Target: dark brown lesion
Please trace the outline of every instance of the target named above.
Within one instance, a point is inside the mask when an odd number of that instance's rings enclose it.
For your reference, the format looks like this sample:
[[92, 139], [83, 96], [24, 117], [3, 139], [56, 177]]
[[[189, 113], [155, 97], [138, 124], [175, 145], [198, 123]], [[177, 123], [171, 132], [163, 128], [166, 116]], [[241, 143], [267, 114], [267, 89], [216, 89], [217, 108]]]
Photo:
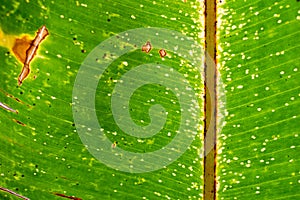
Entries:
[[16, 119], [12, 119], [13, 121], [20, 125], [25, 126], [26, 126], [26, 124]]
[[30, 72], [30, 64], [33, 59], [35, 56], [37, 51], [40, 44], [49, 34], [48, 29], [45, 27], [47, 26], [43, 26], [39, 29], [38, 29], [37, 33], [34, 39], [33, 40], [28, 37], [29, 36], [24, 36], [21, 38], [16, 38], [15, 41], [13, 48], [12, 46], [12, 51], [19, 61], [23, 63], [23, 67], [21, 72], [18, 78], [18, 85], [21, 85], [24, 80], [26, 79]]
[[83, 200], [80, 198], [72, 196], [68, 196], [60, 193], [54, 193], [54, 195], [65, 198], [73, 200]]

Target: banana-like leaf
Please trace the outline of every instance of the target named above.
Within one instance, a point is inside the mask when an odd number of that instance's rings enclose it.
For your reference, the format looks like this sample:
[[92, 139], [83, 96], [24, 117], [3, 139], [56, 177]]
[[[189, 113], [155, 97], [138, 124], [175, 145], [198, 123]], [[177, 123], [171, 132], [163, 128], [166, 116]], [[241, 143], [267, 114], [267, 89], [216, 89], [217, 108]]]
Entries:
[[[203, 157], [204, 81], [203, 77], [204, 37], [204, 2], [186, 0], [178, 1], [90, 1], [45, 1], [39, 0], [13, 1], [3, 0], [0, 9], [0, 77], [0, 139], [1, 143], [0, 160], [0, 199], [150, 199], [203, 199]], [[239, 0], [230, 2], [218, 2], [218, 59], [220, 76], [219, 89], [219, 111], [217, 175], [217, 199], [299, 199], [299, 125], [299, 79], [300, 5], [299, 1], [259, 1], [251, 2]], [[18, 86], [18, 79], [22, 70], [26, 70], [30, 67], [30, 73]], [[43, 27], [47, 28], [50, 34], [42, 38]]]
[[[8, 1], [1, 2], [1, 26], [0, 45], [1, 74], [0, 83], [1, 87], [0, 134], [1, 145], [0, 158], [0, 187], [5, 191], [0, 191], [0, 199], [15, 199], [17, 194], [30, 199], [151, 199], [197, 199], [202, 197], [203, 179], [202, 160], [199, 156], [202, 145], [203, 91], [202, 66], [203, 26], [200, 19], [202, 5], [195, 1], [113, 1], [43, 1], [39, 0], [17, 1]], [[28, 70], [29, 63], [30, 72], [19, 87], [18, 79], [22, 69]], [[49, 34], [42, 39], [42, 32], [47, 29]]]
[[219, 43], [222, 48], [219, 52], [221, 67], [220, 71], [225, 88], [226, 100], [226, 124], [219, 135], [218, 176], [219, 188], [218, 199], [300, 199], [300, 174], [299, 149], [300, 145], [299, 136], [300, 131], [299, 122], [300, 75], [299, 71], [300, 63], [299, 55], [300, 49], [300, 1], [242, 1], [228, 2], [222, 6], [224, 13], [219, 31]]

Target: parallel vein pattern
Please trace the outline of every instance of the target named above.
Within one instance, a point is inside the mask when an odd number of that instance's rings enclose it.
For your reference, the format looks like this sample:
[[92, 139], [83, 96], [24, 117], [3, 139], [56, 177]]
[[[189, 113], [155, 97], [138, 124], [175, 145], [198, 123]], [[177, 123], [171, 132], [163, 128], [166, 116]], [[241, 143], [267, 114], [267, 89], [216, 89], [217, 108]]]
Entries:
[[300, 144], [299, 135], [300, 78], [299, 68], [300, 64], [299, 56], [300, 46], [300, 5], [298, 1], [284, 1], [234, 1], [223, 6], [224, 12], [222, 19], [222, 25], [219, 33], [220, 37], [219, 44], [223, 50], [219, 52], [222, 65], [221, 74], [226, 87], [227, 110], [226, 125], [219, 136], [222, 147], [219, 152], [218, 181], [219, 186], [218, 199], [299, 199], [300, 172], [299, 151]]

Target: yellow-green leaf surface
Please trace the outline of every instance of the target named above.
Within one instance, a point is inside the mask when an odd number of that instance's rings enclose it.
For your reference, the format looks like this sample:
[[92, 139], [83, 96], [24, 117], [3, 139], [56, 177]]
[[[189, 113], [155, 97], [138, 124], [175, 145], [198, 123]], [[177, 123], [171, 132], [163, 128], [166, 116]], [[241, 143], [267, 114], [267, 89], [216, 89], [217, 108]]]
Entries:
[[218, 159], [218, 180], [219, 184], [218, 199], [299, 199], [300, 177], [299, 146], [300, 148], [299, 136], [300, 130], [299, 121], [300, 76], [299, 72], [300, 62], [299, 56], [300, 48], [300, 1], [245, 1], [239, 0], [228, 2], [222, 6], [224, 13], [219, 33], [219, 44], [222, 48], [219, 52], [221, 67], [221, 75], [225, 85], [227, 105], [226, 124], [219, 136], [220, 144]]
[[[203, 1], [190, 0], [174, 1], [169, 0], [159, 1], [101, 1], [84, 0], [80, 1], [44, 1], [40, 0], [12, 1], [5, 0], [0, 3], [0, 140], [0, 199], [20, 199], [8, 191], [33, 199], [203, 199], [203, 117], [203, 54], [204, 34]], [[217, 199], [299, 199], [299, 193], [299, 136], [300, 61], [298, 55], [300, 51], [300, 4], [297, 0], [263, 1], [236, 0], [226, 2], [218, 0], [218, 63], [221, 80], [218, 87], [226, 89], [219, 94], [220, 116], [224, 116], [218, 128]], [[20, 87], [17, 80], [23, 65], [16, 57], [11, 49], [15, 39], [28, 35], [33, 39], [37, 31], [44, 24], [49, 31], [49, 35], [41, 42], [34, 60], [30, 63], [31, 73]], [[148, 54], [141, 47], [151, 41], [152, 49]], [[162, 58], [159, 53], [166, 49], [167, 55]], [[14, 110], [8, 111], [6, 105]], [[148, 155], [155, 155], [151, 160]]]
[[[180, 104], [189, 105], [187, 101], [180, 102], [181, 97], [192, 91], [196, 110], [202, 106], [203, 80], [196, 63], [191, 63], [188, 58], [191, 53], [181, 46], [185, 36], [202, 45], [203, 26], [200, 22], [200, 14], [203, 10], [199, 2], [193, 1], [114, 1], [44, 1], [40, 0], [14, 1], [5, 0], [0, 3], [0, 24], [2, 29], [0, 55], [1, 62], [0, 95], [0, 102], [18, 111], [19, 114], [0, 108], [0, 138], [1, 142], [0, 161], [0, 186], [32, 199], [60, 199], [65, 198], [96, 199], [198, 199], [202, 197], [203, 175], [202, 161], [199, 157], [199, 151], [203, 144], [200, 140], [203, 114], [201, 110], [193, 117], [199, 121], [196, 127], [187, 127], [191, 122], [186, 119], [184, 131], [178, 132], [179, 127], [184, 119], [181, 115], [194, 107], [183, 110]], [[182, 76], [191, 87], [183, 88], [187, 92], [181, 91], [177, 92], [177, 85], [182, 79], [175, 79], [171, 84], [173, 91], [162, 83], [147, 83], [136, 90], [131, 97], [128, 109], [133, 123], [142, 127], [152, 124], [152, 106], [156, 104], [162, 105], [167, 116], [165, 125], [153, 136], [145, 138], [137, 138], [128, 134], [119, 127], [112, 114], [111, 95], [120, 78], [136, 67], [146, 63], [151, 63], [157, 67], [168, 66], [171, 72], [163, 74], [168, 77], [176, 72]], [[97, 74], [85, 79], [76, 78], [79, 68], [89, 62], [85, 59], [93, 56], [93, 49], [103, 42], [115, 37], [116, 42], [127, 36], [123, 31], [138, 30], [147, 30], [148, 27], [164, 28], [166, 35], [155, 34], [149, 37], [138, 32], [139, 38], [132, 44], [130, 39], [117, 43], [116, 50], [132, 48], [115, 59], [113, 49], [109, 50], [96, 60], [114, 59], [101, 76], [93, 99], [87, 99], [95, 102], [95, 109], [102, 133], [110, 140], [112, 146], [99, 146], [91, 150], [83, 142], [78, 131], [81, 127], [81, 121], [74, 122], [73, 113], [79, 119], [84, 116], [83, 120], [90, 121], [85, 112], [79, 113], [81, 104], [77, 100], [91, 89], [88, 84]], [[178, 135], [194, 135], [194, 139], [179, 158], [155, 170], [141, 171], [135, 174], [135, 164], [129, 171], [123, 170], [122, 154], [120, 154], [120, 170], [116, 161], [113, 167], [105, 164], [91, 154], [88, 150], [105, 152], [105, 148], [113, 152], [119, 149], [129, 152], [141, 153], [154, 152], [169, 144]], [[31, 64], [31, 73], [21, 86], [17, 86], [17, 80], [23, 64], [18, 61], [5, 41], [26, 34], [34, 37], [36, 32], [43, 24], [49, 29], [49, 35], [40, 45], [36, 56]], [[141, 47], [150, 39], [153, 46], [150, 53], [142, 52]], [[13, 199], [18, 198], [6, 192], [0, 190], [0, 199]], [[173, 155], [160, 154], [160, 161], [168, 161]], [[164, 38], [175, 31], [183, 37]], [[167, 52], [167, 56], [161, 58], [158, 52], [164, 48]], [[148, 67], [140, 76], [151, 75]], [[94, 127], [86, 127], [86, 136]], [[156, 78], [157, 68], [150, 77]], [[181, 55], [180, 48], [189, 53]], [[174, 148], [174, 154], [182, 150]], [[153, 164], [145, 162], [145, 168]], [[73, 88], [76, 79], [76, 86], [79, 90]], [[194, 111], [188, 111], [190, 116]], [[173, 45], [174, 49], [167, 49]], [[134, 80], [139, 80], [139, 75]]]

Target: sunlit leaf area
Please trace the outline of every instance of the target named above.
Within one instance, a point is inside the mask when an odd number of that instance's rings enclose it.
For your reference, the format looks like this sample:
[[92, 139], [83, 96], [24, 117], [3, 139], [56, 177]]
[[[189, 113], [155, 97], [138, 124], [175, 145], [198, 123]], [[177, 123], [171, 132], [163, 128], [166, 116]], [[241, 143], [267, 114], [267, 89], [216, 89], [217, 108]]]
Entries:
[[[95, 0], [1, 0], [0, 8], [0, 199], [74, 199], [78, 200], [101, 199], [203, 199], [204, 185], [204, 154], [205, 92], [204, 88], [205, 22], [205, 1], [200, 0], [143, 0]], [[216, 169], [216, 199], [222, 200], [241, 199], [299, 199], [300, 179], [299, 146], [300, 122], [299, 118], [300, 78], [300, 2], [296, 0], [270, 1], [230, 0], [217, 2], [217, 52], [216, 65], [218, 72], [218, 113]]]

